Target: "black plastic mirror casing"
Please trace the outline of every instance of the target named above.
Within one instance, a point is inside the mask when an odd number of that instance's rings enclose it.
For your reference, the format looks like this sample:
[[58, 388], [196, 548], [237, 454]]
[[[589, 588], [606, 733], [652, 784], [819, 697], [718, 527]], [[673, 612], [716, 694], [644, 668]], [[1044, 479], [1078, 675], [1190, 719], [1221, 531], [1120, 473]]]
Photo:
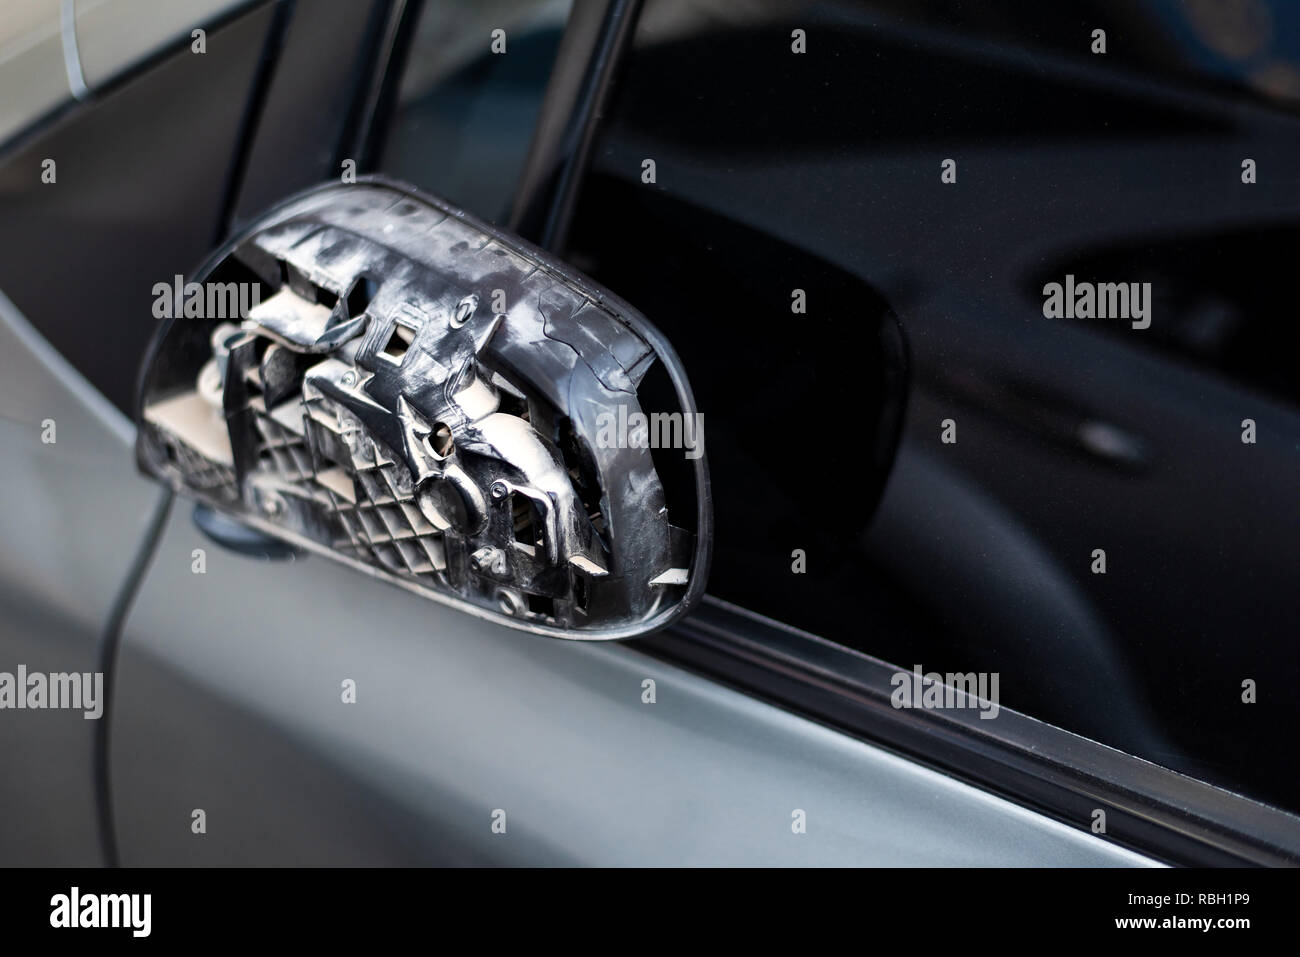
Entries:
[[[634, 309], [542, 251], [416, 189], [377, 176], [319, 187], [285, 200], [209, 258], [193, 278], [160, 301], [170, 316], [154, 339], [141, 374], [137, 408], [139, 466], [175, 489], [254, 528], [478, 616], [538, 634], [569, 638], [622, 639], [654, 632], [685, 614], [705, 591], [711, 550], [712, 510], [701, 418], [677, 356], [662, 335]], [[643, 408], [638, 389], [656, 363], [668, 375], [675, 408]], [[686, 490], [666, 491], [660, 472], [690, 475]]]

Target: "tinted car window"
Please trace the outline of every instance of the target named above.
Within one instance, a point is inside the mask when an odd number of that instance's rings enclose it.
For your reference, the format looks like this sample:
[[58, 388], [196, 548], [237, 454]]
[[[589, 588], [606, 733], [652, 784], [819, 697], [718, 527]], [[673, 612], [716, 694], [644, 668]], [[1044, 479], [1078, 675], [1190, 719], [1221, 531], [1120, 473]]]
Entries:
[[[260, 6], [211, 31], [220, 40], [204, 58], [191, 55], [188, 44], [152, 64], [135, 81], [112, 87], [33, 130], [0, 158], [0, 288], [59, 352], [121, 411], [131, 413], [141, 357], [157, 327], [155, 286], [193, 269], [209, 250], [223, 227], [223, 196], [265, 38], [272, 22], [271, 10]], [[180, 136], [175, 129], [197, 114], [204, 120]], [[41, 173], [53, 161], [53, 180]]]
[[524, 162], [570, 4], [565, 0], [532, 0], [487, 3], [461, 0], [423, 4], [399, 88], [394, 115], [378, 169], [434, 192], [493, 222], [505, 216], [513, 196], [514, 185]]
[[[681, 351], [704, 413], [719, 523], [711, 588], [715, 595], [911, 669], [999, 673], [1001, 703], [1165, 765], [1294, 809], [1300, 806], [1285, 729], [1299, 719], [1297, 631], [1300, 424], [1285, 254], [1300, 220], [1300, 169], [1287, 154], [1298, 133], [1295, 11], [1286, 3], [978, 3], [715, 3], [650, 0], [590, 163], [567, 256], [649, 315]], [[880, 495], [874, 486], [878, 449], [862, 447], [888, 405], [880, 332], [894, 313], [910, 362], [898, 451]], [[1078, 294], [1090, 284], [1093, 307], [1054, 310], [1053, 283]], [[792, 289], [807, 291], [806, 314], [791, 313]]]

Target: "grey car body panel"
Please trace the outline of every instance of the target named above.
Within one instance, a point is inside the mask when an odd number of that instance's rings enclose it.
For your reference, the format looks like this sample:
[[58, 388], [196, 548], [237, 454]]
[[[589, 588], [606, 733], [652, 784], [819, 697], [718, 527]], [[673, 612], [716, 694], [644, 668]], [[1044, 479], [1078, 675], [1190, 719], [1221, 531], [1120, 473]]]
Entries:
[[[621, 646], [542, 641], [428, 603], [417, 596], [315, 557], [271, 564], [225, 551], [199, 534], [182, 499], [176, 507], [124, 628], [111, 714], [110, 778], [123, 864], [451, 864], [1143, 865], [1149, 860], [936, 772]], [[160, 492], [134, 471], [132, 427], [0, 297], [0, 451], [10, 492], [0, 510], [1, 567], [0, 670], [95, 671], [105, 625]], [[100, 862], [92, 766], [95, 725], [78, 711], [3, 711], [0, 716], [0, 864], [92, 865]], [[57, 421], [56, 443], [41, 444], [41, 421]], [[807, 812], [807, 834], [790, 831], [795, 808]], [[341, 681], [356, 681], [357, 703], [342, 703]], [[506, 810], [507, 833], [492, 833], [492, 811]], [[656, 703], [641, 703], [645, 678], [656, 680]], [[206, 834], [191, 831], [193, 810], [206, 811]], [[193, 574], [195, 548], [205, 551], [206, 574]]]
[[[96, 672], [104, 626], [157, 502], [160, 490], [137, 473], [128, 453], [135, 432], [129, 421], [88, 385], [0, 293], [0, 462], [4, 463], [5, 494], [0, 502], [0, 671], [14, 674], [21, 664], [33, 673]], [[92, 758], [96, 723], [78, 710], [5, 710], [0, 716], [0, 864], [93, 865], [100, 863]], [[54, 443], [42, 442], [43, 422], [54, 420]]]
[[[191, 505], [179, 499], [124, 630], [112, 731], [112, 788], [124, 865], [212, 864], [973, 865], [1136, 865], [1146, 859], [929, 769], [619, 645], [541, 640], [431, 604], [416, 595], [314, 556], [272, 563], [227, 552], [206, 541], [191, 522]], [[807, 834], [790, 830], [795, 808], [807, 812]], [[497, 808], [506, 811], [506, 834], [490, 829]], [[194, 810], [205, 811], [206, 834], [192, 833]], [[195, 548], [205, 548], [206, 573], [193, 573]], [[656, 703], [641, 701], [646, 678], [656, 681]], [[356, 703], [342, 701], [344, 680], [355, 681]]]

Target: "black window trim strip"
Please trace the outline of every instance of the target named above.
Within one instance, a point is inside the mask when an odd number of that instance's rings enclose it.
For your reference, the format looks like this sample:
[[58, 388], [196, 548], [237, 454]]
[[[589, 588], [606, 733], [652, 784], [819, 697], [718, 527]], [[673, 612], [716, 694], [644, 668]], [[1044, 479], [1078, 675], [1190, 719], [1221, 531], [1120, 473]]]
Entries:
[[902, 669], [706, 595], [700, 609], [666, 632], [633, 643], [641, 652], [710, 677], [726, 685], [953, 776], [1088, 833], [1095, 808], [1106, 810], [1106, 840], [1170, 864], [1190, 866], [1294, 866], [1300, 863], [1300, 817], [1130, 755], [1002, 706], [995, 720], [981, 719], [976, 708], [894, 708], [892, 677]]
[[556, 55], [555, 64], [540, 107], [528, 155], [516, 185], [516, 195], [508, 223], [510, 229], [544, 249], [558, 253], [563, 248], [596, 133], [608, 98], [617, 80], [619, 64], [629, 47], [641, 11], [641, 0], [574, 0]]
[[354, 89], [354, 101], [350, 115], [336, 148], [333, 166], [337, 169], [346, 157], [355, 157], [358, 162], [358, 172], [377, 172], [376, 167], [396, 102], [398, 89], [425, 0], [378, 0], [375, 5], [372, 38], [366, 45], [367, 53], [365, 65]]

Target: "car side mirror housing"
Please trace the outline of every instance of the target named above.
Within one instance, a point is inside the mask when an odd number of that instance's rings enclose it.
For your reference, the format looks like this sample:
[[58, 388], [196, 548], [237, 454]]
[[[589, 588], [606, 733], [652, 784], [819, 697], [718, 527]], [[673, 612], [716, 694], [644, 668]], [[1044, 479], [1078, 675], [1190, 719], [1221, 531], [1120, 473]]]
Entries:
[[[684, 614], [703, 595], [709, 566], [712, 514], [702, 423], [683, 369], [665, 338], [633, 308], [535, 247], [412, 187], [377, 177], [312, 189], [280, 204], [212, 256], [190, 282], [156, 287], [155, 312], [166, 319], [147, 357], [139, 391], [137, 455], [141, 469], [185, 495], [273, 536], [466, 612], [537, 634], [582, 639], [624, 639], [660, 629]], [[666, 385], [654, 394], [674, 408], [646, 407], [644, 384], [651, 375]]]

